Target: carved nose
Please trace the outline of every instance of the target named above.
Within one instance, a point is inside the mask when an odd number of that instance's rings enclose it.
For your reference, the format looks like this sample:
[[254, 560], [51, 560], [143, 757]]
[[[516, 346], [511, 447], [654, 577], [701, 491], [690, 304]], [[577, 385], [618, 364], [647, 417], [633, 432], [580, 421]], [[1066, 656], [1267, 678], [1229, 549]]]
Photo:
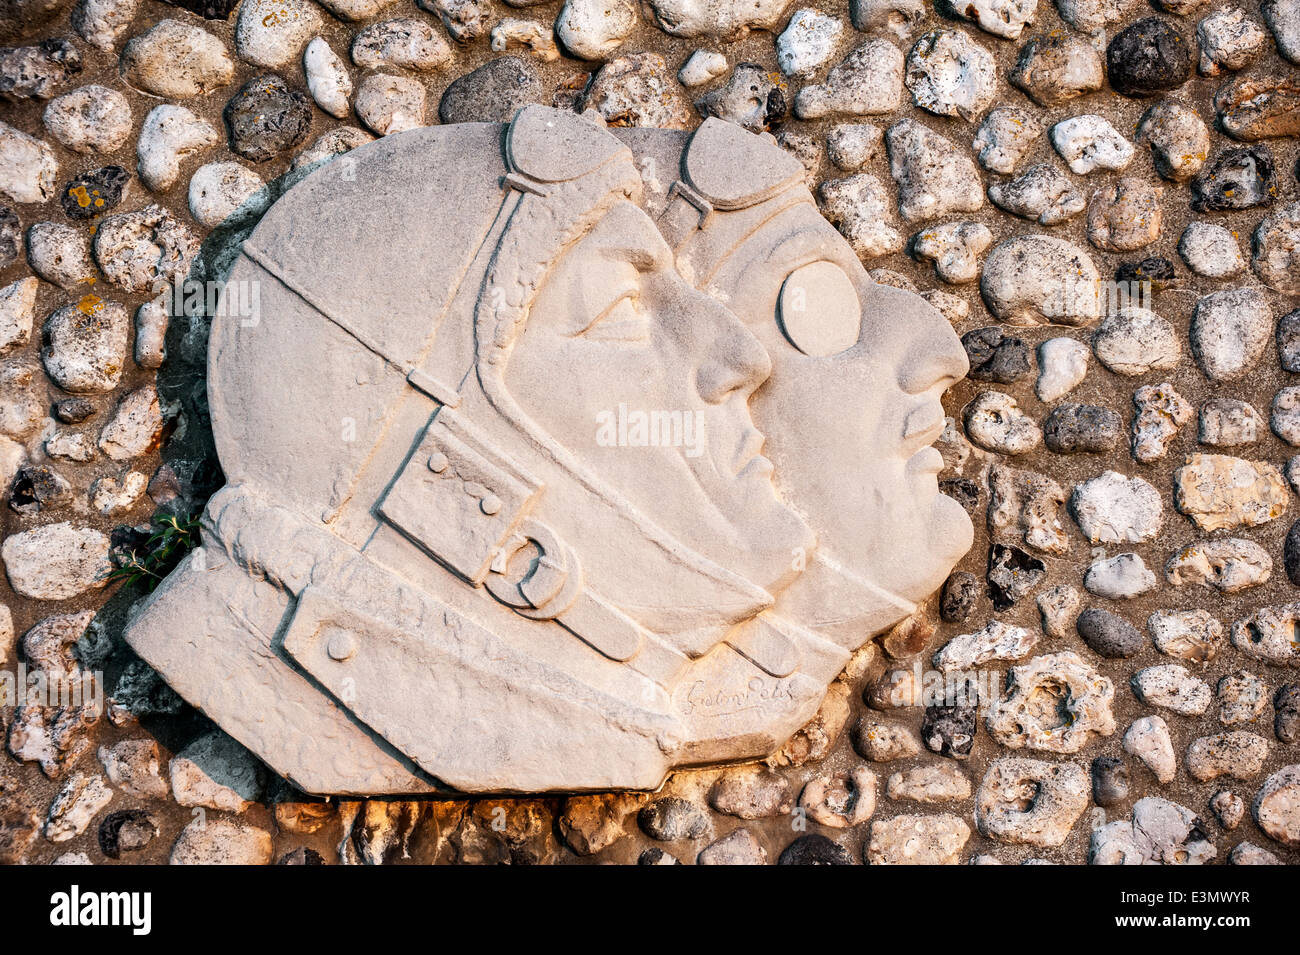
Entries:
[[734, 393], [750, 394], [771, 374], [772, 366], [769, 356], [759, 341], [733, 313], [701, 293], [697, 293], [699, 305], [703, 312], [701, 344], [704, 354], [698, 373], [698, 388], [705, 401], [715, 404], [724, 402]]
[[899, 385], [907, 394], [919, 394], [935, 388], [947, 388], [964, 377], [969, 369], [968, 358], [959, 338], [943, 315], [927, 303], [917, 310], [917, 320], [907, 332], [912, 338], [899, 365]]

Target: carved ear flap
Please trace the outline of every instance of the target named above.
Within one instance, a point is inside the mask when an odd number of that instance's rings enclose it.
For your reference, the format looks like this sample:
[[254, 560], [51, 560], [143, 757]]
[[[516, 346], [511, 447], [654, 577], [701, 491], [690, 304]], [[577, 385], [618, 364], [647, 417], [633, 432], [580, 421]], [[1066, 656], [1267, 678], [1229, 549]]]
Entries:
[[[683, 155], [682, 174], [687, 183], [716, 209], [733, 210], [754, 205], [803, 180], [804, 168], [800, 162], [772, 141], [767, 141], [734, 124], [711, 117], [704, 122], [693, 135]], [[738, 169], [745, 170], [745, 175], [735, 175]]]
[[506, 160], [512, 172], [542, 183], [567, 182], [581, 177], [598, 169], [620, 154], [631, 155], [629, 150], [605, 129], [575, 113], [537, 105], [528, 105], [519, 111], [510, 125], [506, 138]]

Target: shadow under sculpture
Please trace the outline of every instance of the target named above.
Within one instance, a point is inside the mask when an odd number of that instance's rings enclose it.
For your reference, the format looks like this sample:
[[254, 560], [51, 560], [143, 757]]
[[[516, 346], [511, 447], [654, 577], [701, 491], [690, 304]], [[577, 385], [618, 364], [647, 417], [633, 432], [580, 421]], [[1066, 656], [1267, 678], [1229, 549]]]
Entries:
[[972, 541], [969, 519], [937, 486], [942, 389], [966, 372], [966, 357], [949, 325], [919, 296], [873, 284], [843, 239], [818, 214], [798, 163], [768, 140], [712, 119], [695, 132], [606, 129], [584, 117], [531, 105], [510, 122], [423, 128], [373, 142], [323, 166], [274, 204], [248, 239], [228, 281], [260, 283], [260, 315], [215, 319], [208, 358], [213, 435], [229, 483], [207, 504], [202, 543], [134, 614], [126, 639], [183, 696], [300, 789], [322, 795], [654, 789], [673, 768], [765, 758], [811, 718], [852, 652], [935, 590]]

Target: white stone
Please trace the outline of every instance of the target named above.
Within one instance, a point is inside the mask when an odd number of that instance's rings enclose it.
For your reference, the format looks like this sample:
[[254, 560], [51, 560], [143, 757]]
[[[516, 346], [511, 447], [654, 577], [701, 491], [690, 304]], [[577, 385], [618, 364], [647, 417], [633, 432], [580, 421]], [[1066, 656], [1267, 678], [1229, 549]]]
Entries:
[[1234, 277], [1246, 269], [1246, 262], [1236, 238], [1227, 228], [1216, 224], [1198, 221], [1189, 224], [1180, 238], [1178, 252], [1192, 271], [1207, 278], [1220, 279]]
[[916, 42], [907, 56], [905, 82], [917, 106], [940, 116], [958, 116], [971, 123], [992, 105], [996, 94], [997, 80], [996, 65], [992, 54], [962, 31], [941, 29], [924, 34]]
[[1274, 396], [1270, 419], [1271, 428], [1276, 435], [1292, 446], [1300, 446], [1300, 386], [1289, 386], [1278, 391]]
[[1056, 4], [1062, 19], [1080, 31], [1086, 33], [1095, 33], [1121, 20], [1131, 9], [1138, 0], [1056, 0]]
[[322, 37], [315, 37], [306, 48], [303, 59], [308, 90], [319, 107], [330, 115], [340, 119], [346, 118], [350, 109], [349, 100], [353, 90], [353, 85], [345, 64]]
[[236, 50], [241, 58], [254, 66], [271, 69], [283, 67], [297, 59], [309, 40], [320, 33], [323, 21], [317, 7], [306, 0], [242, 0], [234, 30]]
[[134, 360], [141, 368], [156, 369], [160, 367], [165, 357], [165, 340], [170, 317], [168, 310], [169, 297], [165, 296], [145, 302], [136, 310], [135, 322]]
[[373, 23], [356, 34], [350, 49], [351, 58], [356, 65], [364, 69], [407, 69], [419, 72], [434, 72], [451, 62], [452, 53], [449, 45], [428, 21], [407, 17]]
[[137, 144], [138, 170], [142, 181], [153, 191], [166, 191], [179, 178], [181, 161], [221, 142], [221, 137], [213, 126], [184, 107], [165, 104], [153, 108], [146, 117]]
[[1013, 172], [1030, 149], [1043, 129], [1043, 125], [1036, 113], [1019, 107], [999, 106], [990, 111], [980, 126], [971, 146], [977, 151], [980, 165], [991, 172], [1009, 174]]
[[1164, 178], [1177, 182], [1187, 182], [1200, 171], [1208, 155], [1210, 147], [1210, 136], [1207, 126], [1194, 111], [1173, 101], [1162, 101], [1148, 110], [1143, 116], [1138, 126], [1137, 141], [1151, 147], [1155, 170]]
[[1240, 779], [1252, 779], [1260, 773], [1269, 753], [1269, 741], [1255, 734], [1242, 731], [1231, 731], [1200, 737], [1192, 742], [1185, 755], [1185, 765], [1188, 772], [1194, 779], [1203, 782], [1224, 776]]
[[1154, 573], [1148, 569], [1140, 556], [1132, 552], [1094, 561], [1085, 573], [1084, 585], [1087, 590], [1095, 595], [1114, 600], [1132, 599], [1157, 588], [1157, 579]]
[[1177, 768], [1177, 762], [1167, 724], [1161, 716], [1155, 715], [1140, 718], [1134, 721], [1126, 732], [1122, 742], [1123, 749], [1146, 765], [1156, 775], [1158, 783], [1167, 784], [1175, 779]]
[[1199, 716], [1207, 711], [1213, 696], [1211, 686], [1193, 675], [1180, 664], [1163, 664], [1142, 669], [1134, 673], [1130, 681], [1134, 694], [1144, 703], [1167, 709], [1184, 716]]
[[976, 795], [975, 815], [978, 829], [988, 837], [1002, 843], [1052, 847], [1063, 844], [1088, 804], [1089, 788], [1088, 775], [1080, 765], [1069, 761], [1051, 762], [1014, 757], [998, 759], [991, 764]]
[[1138, 412], [1132, 423], [1132, 454], [1136, 461], [1147, 463], [1163, 458], [1167, 452], [1168, 446], [1177, 433], [1179, 428], [1191, 419], [1193, 408], [1167, 381], [1158, 385], [1144, 385], [1134, 392], [1133, 400]]
[[1098, 169], [1120, 171], [1127, 167], [1135, 153], [1134, 146], [1122, 137], [1104, 117], [1094, 114], [1085, 114], [1057, 122], [1050, 130], [1051, 141], [1057, 152], [1076, 174], [1086, 174]]
[[77, 527], [68, 522], [61, 522], [10, 535], [0, 547], [0, 552], [11, 587], [20, 595], [39, 600], [64, 600], [103, 586], [110, 567], [108, 560], [109, 540], [105, 535], [91, 528]]
[[87, 85], [56, 98], [49, 103], [43, 115], [43, 123], [52, 136], [66, 147], [78, 153], [111, 152], [123, 144], [132, 133], [132, 115], [128, 101], [121, 93], [98, 85]]
[[168, 785], [161, 775], [162, 756], [157, 742], [149, 738], [123, 740], [112, 745], [99, 747], [98, 758], [110, 782], [126, 795], [131, 796], [166, 799], [169, 794]]
[[567, 0], [555, 23], [556, 35], [567, 51], [578, 58], [588, 60], [605, 60], [624, 43], [638, 24], [639, 18], [637, 7], [631, 0]]
[[[234, 75], [234, 63], [221, 39], [193, 24], [165, 18], [126, 44], [121, 57], [121, 69], [124, 79], [132, 86], [155, 96], [177, 98], [204, 95], [230, 83]], [[241, 10], [240, 21], [242, 25], [248, 4]], [[271, 8], [268, 4], [263, 15], [270, 15]], [[253, 0], [265, 4], [268, 0]]]
[[52, 149], [44, 143], [0, 121], [0, 192], [14, 202], [23, 203], [44, 202], [54, 196], [58, 164]]
[[1087, 373], [1091, 352], [1087, 345], [1073, 338], [1059, 337], [1046, 340], [1038, 346], [1039, 375], [1036, 384], [1036, 394], [1041, 402], [1050, 403], [1057, 401], [1083, 382]]
[[1283, 767], [1266, 779], [1252, 804], [1252, 813], [1261, 830], [1274, 839], [1286, 845], [1300, 845], [1300, 764], [1292, 764]]
[[245, 748], [222, 732], [216, 730], [193, 741], [170, 760], [169, 771], [172, 791], [176, 802], [183, 807], [199, 807], [241, 814], [261, 797], [265, 784], [265, 769]]
[[1251, 658], [1282, 666], [1300, 667], [1300, 647], [1294, 638], [1300, 623], [1300, 603], [1291, 603], [1286, 605], [1262, 607], [1249, 615], [1234, 622], [1231, 629], [1232, 645]]
[[883, 147], [884, 132], [880, 127], [866, 123], [842, 123], [835, 126], [827, 133], [826, 142], [827, 154], [833, 164], [839, 169], [851, 172], [857, 170], [880, 155]]
[[996, 36], [1007, 39], [1018, 39], [1025, 26], [1033, 22], [1039, 0], [969, 0], [965, 3], [958, 0], [946, 0], [944, 6], [958, 16], [974, 21], [981, 29]]
[[865, 258], [875, 257], [899, 251], [904, 247], [905, 238], [891, 223], [896, 221], [893, 215], [891, 198], [879, 178], [866, 174], [859, 174], [847, 178], [824, 180], [819, 189], [823, 214], [838, 227], [858, 255]]
[[268, 865], [272, 855], [272, 838], [266, 831], [226, 817], [207, 818], [201, 817], [186, 825], [173, 847], [169, 860], [171, 865]]
[[1200, 865], [1212, 862], [1216, 854], [1215, 847], [1208, 840], [1197, 815], [1185, 807], [1161, 798], [1148, 796], [1141, 799], [1134, 805], [1132, 821], [1118, 820], [1101, 825], [1092, 831], [1088, 863], [1096, 865], [1137, 865], [1160, 864]]
[[51, 314], [44, 325], [41, 357], [47, 372], [58, 386], [74, 394], [97, 394], [113, 390], [120, 380], [125, 362], [130, 323], [125, 309], [120, 303], [97, 300], [93, 306], [64, 306]]
[[0, 355], [16, 349], [26, 344], [30, 337], [39, 281], [33, 276], [20, 279], [0, 289]]
[[1029, 168], [1017, 178], [992, 184], [988, 190], [989, 199], [1003, 210], [1048, 226], [1060, 224], [1082, 213], [1087, 205], [1085, 198], [1074, 186], [1073, 182], [1052, 163], [1040, 163]]
[[886, 134], [891, 174], [899, 186], [898, 210], [906, 221], [913, 222], [959, 213], [977, 212], [984, 204], [984, 192], [976, 166], [954, 143], [913, 119], [904, 119], [890, 127]]
[[1260, 288], [1246, 287], [1210, 293], [1197, 300], [1189, 332], [1193, 353], [1202, 371], [1214, 382], [1236, 379], [1249, 371], [1259, 360], [1273, 337], [1274, 323], [1268, 300]]
[[1172, 369], [1177, 366], [1181, 353], [1179, 338], [1172, 325], [1153, 311], [1139, 306], [1125, 306], [1106, 318], [1099, 327], [1093, 342], [1094, 352], [1103, 365], [1113, 373], [1129, 376], [1143, 375], [1153, 371]]
[[381, 136], [402, 132], [425, 125], [426, 89], [422, 83], [409, 77], [377, 73], [366, 76], [359, 85], [354, 106], [357, 114], [370, 129]]
[[82, 834], [97, 814], [110, 803], [114, 795], [102, 776], [78, 773], [69, 778], [51, 803], [43, 831], [46, 838], [56, 844], [68, 841]]
[[153, 204], [137, 211], [106, 217], [96, 230], [92, 251], [97, 264], [110, 282], [129, 292], [157, 291], [161, 285], [174, 284], [184, 279], [198, 250], [198, 242], [195, 236], [159, 205]]
[[705, 84], [726, 74], [729, 67], [725, 55], [716, 51], [704, 49], [694, 50], [679, 70], [678, 78], [682, 85], [691, 88]]
[[994, 246], [986, 258], [980, 282], [982, 296], [989, 309], [1000, 322], [1022, 326], [1045, 324], [1076, 326], [1091, 324], [1099, 314], [1098, 286], [1100, 274], [1087, 252], [1064, 240], [1044, 235], [1022, 235], [1006, 239]]
[[899, 107], [902, 98], [904, 57], [901, 51], [887, 40], [877, 39], [868, 41], [857, 47], [829, 72], [824, 84], [807, 84], [796, 94], [793, 110], [798, 118], [807, 120], [839, 116], [865, 116], [891, 113]]
[[1098, 477], [1082, 483], [1075, 488], [1070, 501], [1071, 511], [1080, 528], [1091, 543], [1139, 543], [1153, 539], [1159, 534], [1163, 521], [1162, 497], [1155, 487], [1141, 477], [1127, 478], [1114, 471], [1108, 471]]
[[129, 471], [120, 479], [108, 476], [98, 478], [90, 488], [90, 501], [92, 509], [106, 516], [114, 516], [128, 512], [143, 495], [148, 485], [148, 479], [144, 474], [134, 471]]
[[1007, 624], [997, 620], [990, 620], [984, 627], [973, 633], [959, 635], [948, 642], [933, 657], [934, 666], [944, 672], [971, 670], [990, 661], [1012, 661], [1021, 659], [1033, 651], [1038, 643], [1039, 635], [1027, 629]]
[[145, 385], [125, 396], [119, 404], [112, 418], [100, 433], [98, 447], [114, 461], [126, 461], [140, 456], [150, 450], [162, 429], [163, 421], [156, 390], [153, 385]]
[[967, 407], [965, 414], [966, 433], [972, 442], [985, 450], [1008, 455], [1024, 454], [1036, 448], [1042, 442], [1042, 431], [1032, 419], [1021, 411], [1015, 399], [1002, 392], [986, 391], [980, 393]]
[[914, 236], [912, 243], [913, 254], [919, 259], [932, 261], [937, 275], [944, 281], [953, 284], [962, 284], [975, 281], [979, 274], [979, 256], [992, 243], [993, 237], [987, 226], [976, 222], [953, 222], [926, 229]]
[[81, 38], [95, 48], [106, 52], [115, 49], [117, 43], [128, 30], [141, 4], [141, 0], [80, 0], [71, 15], [71, 24]]
[[188, 191], [188, 202], [191, 213], [200, 224], [210, 229], [216, 228], [231, 218], [242, 219], [259, 216], [270, 202], [263, 190], [265, 185], [260, 176], [237, 163], [231, 162], [214, 162], [200, 167], [191, 178]]
[[806, 79], [812, 77], [834, 54], [843, 33], [843, 24], [838, 19], [828, 16], [810, 8], [801, 8], [792, 15], [785, 28], [776, 40], [777, 62], [782, 73], [788, 76]]
[[960, 768], [946, 761], [925, 764], [892, 774], [887, 783], [887, 792], [890, 799], [897, 801], [903, 800], [931, 804], [959, 801], [970, 797], [972, 790], [971, 781]]
[[1097, 248], [1111, 252], [1131, 252], [1145, 247], [1157, 241], [1163, 225], [1163, 213], [1160, 203], [1162, 188], [1137, 177], [1124, 177], [1092, 193], [1088, 205], [1087, 230], [1089, 242]]
[[90, 259], [89, 244], [85, 233], [76, 227], [60, 222], [41, 222], [33, 225], [27, 232], [27, 248], [28, 260], [37, 275], [49, 282], [68, 290], [93, 279], [95, 271]]
[[1279, 52], [1284, 58], [1295, 64], [1300, 64], [1300, 4], [1293, 0], [1266, 0], [1260, 5], [1266, 24], [1273, 35]]
[[884, 821], [872, 821], [865, 857], [869, 865], [956, 865], [970, 834], [970, 827], [958, 816], [947, 813], [935, 815], [899, 815]]
[[1156, 647], [1161, 653], [1181, 659], [1203, 662], [1213, 659], [1224, 642], [1225, 632], [1223, 625], [1206, 610], [1157, 611], [1148, 618], [1147, 625]]
[[1271, 577], [1272, 561], [1266, 549], [1253, 541], [1242, 538], [1219, 538], [1194, 544], [1175, 552], [1169, 559], [1165, 568], [1166, 578], [1171, 585], [1199, 584], [1229, 595], [1264, 583]]
[[1224, 70], [1235, 71], [1247, 65], [1262, 52], [1268, 37], [1262, 26], [1239, 6], [1212, 11], [1197, 25], [1197, 36], [1200, 48], [1199, 72], [1208, 76], [1217, 76]]
[[[1272, 289], [1287, 294], [1300, 294], [1300, 203], [1291, 203], [1276, 210], [1263, 218], [1256, 229], [1253, 238], [1252, 266], [1259, 277]], [[0, 157], [3, 157], [3, 143], [0, 139]]]
[[[1111, 736], [1116, 729], [1112, 710], [1114, 684], [1071, 650], [1034, 657], [1028, 663], [1010, 668], [1004, 694], [985, 709], [988, 732], [1002, 745], [1012, 749], [1026, 748], [1057, 753], [1076, 753], [1097, 736]], [[1054, 705], [1044, 706], [1043, 701], [1050, 697]]]
[[551, 62], [560, 58], [560, 52], [553, 39], [551, 29], [538, 20], [518, 18], [507, 18], [498, 22], [490, 32], [490, 48], [495, 52], [504, 52], [515, 49], [526, 48], [541, 62]]

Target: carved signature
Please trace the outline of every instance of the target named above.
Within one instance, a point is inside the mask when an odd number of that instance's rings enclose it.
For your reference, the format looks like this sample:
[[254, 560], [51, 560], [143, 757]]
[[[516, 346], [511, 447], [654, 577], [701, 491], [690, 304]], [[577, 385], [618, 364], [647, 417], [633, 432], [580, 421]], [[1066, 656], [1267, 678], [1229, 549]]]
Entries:
[[704, 716], [724, 716], [763, 706], [768, 703], [793, 700], [792, 682], [788, 680], [770, 680], [766, 678], [755, 676], [742, 689], [709, 687], [704, 681], [696, 681], [687, 688], [678, 705], [683, 715], [691, 715], [699, 708]]

